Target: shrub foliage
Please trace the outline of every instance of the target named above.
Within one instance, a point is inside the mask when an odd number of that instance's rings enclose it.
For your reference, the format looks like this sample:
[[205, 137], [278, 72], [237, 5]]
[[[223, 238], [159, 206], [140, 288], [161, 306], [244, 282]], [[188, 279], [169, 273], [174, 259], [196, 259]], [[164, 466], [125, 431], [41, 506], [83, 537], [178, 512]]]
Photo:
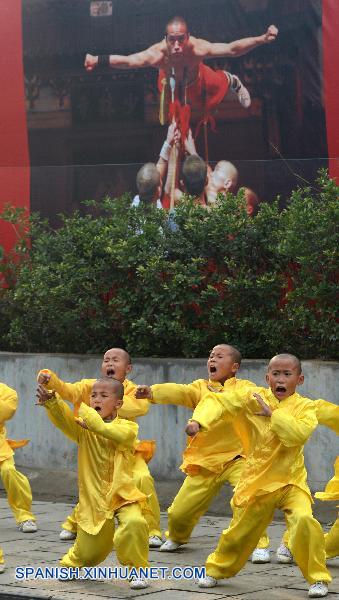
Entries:
[[315, 188], [296, 189], [285, 210], [279, 211], [277, 202], [271, 205], [263, 203], [257, 215], [252, 218], [247, 216], [242, 196], [221, 196], [215, 208], [208, 212], [188, 198], [178, 207], [170, 222], [165, 211], [149, 208], [131, 208], [128, 195], [114, 200], [107, 198], [98, 206], [92, 203], [94, 215], [63, 217], [63, 225], [55, 231], [34, 215], [27, 226], [21, 211], [8, 209], [1, 215], [20, 231], [16, 252], [2, 259], [0, 268], [6, 284], [0, 292], [1, 351], [99, 353], [112, 346], [124, 346], [135, 356], [204, 356], [214, 344], [225, 342], [238, 346], [246, 357], [266, 357], [280, 351], [291, 351], [305, 358], [337, 358], [338, 323], [335, 312], [336, 300], [338, 238], [338, 186], [322, 172]]

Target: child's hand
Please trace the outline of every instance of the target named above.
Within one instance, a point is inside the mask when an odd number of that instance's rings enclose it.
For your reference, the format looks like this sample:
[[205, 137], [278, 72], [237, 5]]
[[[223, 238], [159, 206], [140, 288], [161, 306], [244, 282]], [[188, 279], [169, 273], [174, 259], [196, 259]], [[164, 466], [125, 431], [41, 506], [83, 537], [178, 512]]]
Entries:
[[50, 380], [51, 378], [51, 374], [43, 370], [39, 373], [38, 378], [38, 384], [42, 384], [43, 385], [47, 384]]
[[44, 405], [46, 401], [50, 399], [55, 397], [55, 392], [52, 390], [47, 390], [43, 385], [39, 384], [36, 392], [37, 402], [35, 402], [35, 405]]
[[188, 436], [192, 436], [196, 435], [199, 431], [200, 429], [200, 425], [198, 422], [194, 421], [190, 421], [187, 425], [185, 429], [185, 431]]
[[150, 386], [142, 385], [138, 385], [135, 392], [135, 397], [138, 399], [152, 399], [153, 397], [152, 391]]
[[260, 416], [270, 417], [272, 415], [272, 411], [269, 405], [267, 405], [259, 394], [255, 393], [253, 393], [254, 398], [255, 397], [262, 408], [262, 411], [260, 412], [256, 412], [255, 415]]
[[82, 418], [78, 417], [76, 417], [75, 420], [76, 424], [86, 430], [88, 430], [89, 429], [86, 423]]

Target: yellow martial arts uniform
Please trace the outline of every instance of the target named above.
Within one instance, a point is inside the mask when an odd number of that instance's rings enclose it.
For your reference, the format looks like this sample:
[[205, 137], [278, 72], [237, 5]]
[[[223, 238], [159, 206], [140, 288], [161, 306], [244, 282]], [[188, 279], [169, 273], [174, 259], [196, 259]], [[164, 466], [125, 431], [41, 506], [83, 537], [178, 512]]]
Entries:
[[[323, 400], [316, 401], [317, 415], [319, 423], [333, 429], [339, 436], [339, 406]], [[335, 475], [327, 484], [324, 492], [317, 492], [315, 495], [318, 499], [326, 501], [334, 501], [339, 500], [339, 457], [337, 457], [334, 467], [335, 469]], [[325, 536], [325, 546], [327, 558], [331, 558], [339, 555], [339, 515], [329, 532]]]
[[[323, 425], [332, 429], [339, 435], [339, 406], [324, 400], [320, 399], [318, 400], [314, 400], [313, 403], [316, 409], [316, 414], [319, 425]], [[284, 533], [282, 540], [282, 543], [288, 547], [289, 547], [289, 534], [287, 529]]]
[[[244, 463], [244, 452], [241, 442], [232, 425], [224, 420], [219, 420], [206, 432], [197, 434], [193, 439], [189, 438], [189, 443], [183, 454], [183, 462], [180, 468], [187, 476], [185, 480], [168, 511], [168, 530], [165, 536], [178, 543], [187, 543], [195, 526], [201, 517], [207, 510], [212, 500], [219, 492], [224, 483], [228, 482], [233, 488], [239, 481]], [[157, 404], [171, 404], [184, 406], [194, 410], [209, 389], [224, 390], [244, 390], [256, 386], [249, 381], [237, 379], [233, 377], [225, 381], [224, 385], [209, 380], [199, 379], [187, 385], [170, 383], [153, 385], [151, 388], [153, 397], [151, 401]], [[269, 544], [269, 538], [264, 534], [258, 544], [258, 548], [266, 548]]]
[[200, 423], [201, 427], [207, 429], [216, 420], [224, 418], [233, 422], [234, 429], [238, 432], [247, 456], [241, 479], [236, 487], [232, 502], [235, 506], [242, 507], [243, 511], [232, 519], [229, 528], [222, 533], [215, 551], [206, 560], [206, 571], [208, 575], [219, 579], [233, 576], [240, 570], [255, 547], [262, 532], [272, 520], [275, 508], [283, 509], [289, 532], [289, 547], [304, 576], [311, 584], [318, 581], [329, 582], [331, 577], [326, 567], [325, 544], [321, 526], [313, 516], [311, 507], [312, 499], [307, 483], [307, 473], [304, 465], [303, 446], [317, 425], [316, 408], [312, 401], [296, 393], [279, 402], [270, 389], [258, 388], [254, 391], [260, 394], [273, 411], [271, 418], [256, 415], [262, 409], [253, 395], [253, 389], [243, 393], [231, 390], [218, 394], [209, 392], [195, 410], [192, 419]]
[[[324, 492], [316, 492], [315, 497], [324, 501], [335, 501], [339, 500], [339, 455], [335, 462], [334, 469], [335, 467], [335, 475], [326, 485]], [[339, 555], [339, 513], [337, 518], [329, 532], [325, 536], [325, 546], [327, 558], [332, 558]]]
[[[148, 497], [148, 505], [145, 511], [145, 516], [149, 529], [149, 536], [157, 536], [161, 538], [160, 521], [160, 508], [155, 488], [154, 481], [146, 464], [152, 456], [152, 449], [155, 444], [151, 441], [142, 441], [138, 443], [136, 450], [133, 474], [136, 486]], [[72, 403], [77, 411], [81, 403], [89, 404], [90, 396], [95, 379], [84, 379], [75, 383], [66, 383], [59, 379], [55, 373], [49, 370], [43, 370], [41, 373], [49, 374], [51, 376], [46, 388], [55, 390], [63, 399]], [[136, 384], [126, 378], [123, 383], [124, 387], [124, 394], [123, 405], [118, 413], [121, 418], [133, 421], [138, 417], [147, 414], [150, 405], [148, 400], [136, 400], [135, 395]], [[72, 513], [63, 524], [61, 528], [71, 531], [76, 532], [77, 528], [76, 523], [76, 506]]]
[[[74, 567], [93, 566], [102, 562], [111, 551], [114, 546], [119, 561], [122, 565], [137, 567], [148, 567], [148, 529], [146, 521], [142, 515], [140, 504], [145, 503], [146, 497], [135, 485], [133, 477], [133, 466], [138, 428], [137, 424], [119, 417], [108, 423], [104, 422], [96, 411], [83, 403], [79, 408], [79, 416], [87, 423], [88, 431], [76, 424], [73, 413], [67, 404], [58, 397], [45, 403], [50, 419], [65, 435], [78, 444], [78, 466], [79, 500], [77, 511], [78, 534], [75, 544], [61, 560], [63, 566]], [[114, 530], [114, 518], [117, 518], [119, 525], [115, 534]]]
[[0, 564], [4, 564], [5, 560], [4, 562], [4, 556], [2, 548], [0, 546]]
[[29, 520], [35, 521], [35, 518], [31, 511], [32, 497], [31, 487], [27, 478], [15, 468], [14, 455], [13, 448], [22, 446], [26, 444], [28, 440], [15, 441], [6, 439], [6, 429], [3, 423], [12, 418], [16, 411], [18, 403], [18, 397], [16, 391], [4, 384], [0, 382], [0, 475], [4, 485], [7, 494], [8, 502], [12, 510], [17, 523]]

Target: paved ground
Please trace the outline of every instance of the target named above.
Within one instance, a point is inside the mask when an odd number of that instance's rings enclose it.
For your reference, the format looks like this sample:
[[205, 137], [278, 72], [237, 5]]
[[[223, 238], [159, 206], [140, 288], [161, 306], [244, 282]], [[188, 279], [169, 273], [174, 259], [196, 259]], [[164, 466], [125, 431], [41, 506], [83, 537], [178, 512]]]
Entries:
[[[54, 600], [83, 600], [83, 598], [133, 598], [137, 596], [142, 599], [148, 596], [150, 600], [218, 600], [231, 597], [235, 600], [264, 600], [291, 600], [306, 599], [308, 586], [302, 577], [297, 567], [292, 565], [277, 565], [273, 550], [271, 565], [253, 565], [249, 562], [238, 576], [221, 584], [211, 590], [200, 590], [193, 581], [166, 579], [155, 581], [146, 590], [131, 591], [126, 581], [75, 581], [39, 580], [15, 581], [15, 570], [16, 566], [49, 567], [57, 567], [59, 557], [68, 549], [69, 542], [60, 542], [58, 535], [60, 524], [71, 508], [71, 504], [34, 501], [34, 510], [38, 518], [39, 530], [36, 534], [23, 534], [18, 531], [5, 499], [0, 498], [0, 542], [5, 552], [6, 570], [0, 577], [0, 598], [13, 600], [17, 597], [42, 598]], [[228, 518], [206, 516], [195, 529], [191, 543], [175, 554], [165, 554], [153, 549], [150, 554], [151, 567], [166, 567], [170, 570], [175, 566], [202, 566], [207, 555], [214, 547], [220, 531], [228, 522]], [[331, 586], [329, 596], [330, 600], [339, 599], [339, 558], [328, 562], [334, 580]], [[270, 528], [271, 546], [276, 550], [282, 533], [283, 525], [281, 521], [275, 521]], [[116, 565], [114, 553], [103, 565], [109, 566]], [[162, 514], [163, 526], [166, 526], [166, 515]]]
[[[16, 465], [18, 470], [27, 476], [31, 485], [34, 500], [51, 502], [72, 503], [76, 503], [78, 496], [78, 491], [77, 472], [69, 469], [57, 469], [29, 468]], [[168, 480], [155, 480], [158, 499], [162, 510], [165, 511], [176, 495], [184, 479], [183, 473], [177, 472], [179, 479]], [[225, 514], [229, 516], [231, 512], [229, 504], [232, 496], [232, 488], [226, 483], [219, 494], [212, 502], [209, 508], [209, 514], [224, 517]], [[315, 500], [313, 507], [313, 511], [316, 517], [320, 522], [325, 524], [331, 521], [336, 513], [333, 503]], [[7, 497], [0, 478], [0, 498]], [[282, 516], [282, 512], [276, 514]]]

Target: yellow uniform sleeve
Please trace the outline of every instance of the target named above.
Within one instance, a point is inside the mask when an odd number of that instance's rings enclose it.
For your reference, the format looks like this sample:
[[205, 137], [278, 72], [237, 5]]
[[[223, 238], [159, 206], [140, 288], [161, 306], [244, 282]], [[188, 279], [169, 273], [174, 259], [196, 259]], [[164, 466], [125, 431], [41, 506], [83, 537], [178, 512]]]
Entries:
[[124, 393], [123, 404], [118, 413], [119, 417], [126, 419], [133, 419], [147, 414], [149, 410], [150, 405], [150, 401], [147, 399], [142, 399], [138, 400], [135, 397], [136, 384], [129, 380], [125, 380], [124, 385]]
[[2, 383], [0, 383], [0, 424], [12, 418], [17, 408], [18, 400], [17, 392], [13, 389]]
[[169, 404], [178, 405], [193, 409], [196, 407], [201, 399], [201, 390], [199, 380], [198, 380], [190, 384], [178, 384], [172, 383], [156, 384], [151, 386], [153, 397], [151, 402], [157, 404]]
[[[82, 403], [89, 404], [90, 396], [95, 379], [84, 379], [78, 382], [72, 383], [63, 382], [52, 370], [44, 369], [42, 372], [50, 375], [50, 381], [46, 385], [47, 388], [55, 391], [65, 400], [69, 401], [74, 405], [78, 406]], [[135, 397], [136, 384], [126, 379], [124, 385], [124, 400], [123, 405], [119, 411], [119, 417], [126, 419], [132, 419], [147, 414], [150, 404], [148, 399], [138, 400]]]
[[119, 449], [133, 449], [138, 433], [138, 425], [132, 421], [116, 419], [109, 423], [104, 422], [98, 413], [92, 408], [84, 404], [82, 404], [79, 410], [79, 415], [85, 422], [90, 431], [108, 439], [114, 442]]
[[289, 447], [304, 445], [318, 424], [315, 408], [310, 401], [297, 417], [292, 415], [284, 408], [274, 410], [271, 417], [271, 426], [272, 430], [277, 435], [284, 446]]
[[243, 409], [249, 396], [252, 392], [245, 388], [239, 392], [229, 390], [221, 393], [210, 392], [205, 395], [202, 400], [195, 409], [191, 418], [191, 420], [196, 421], [199, 423], [202, 429], [207, 429], [216, 421], [222, 418], [228, 421], [232, 421]]
[[50, 374], [50, 381], [44, 386], [48, 389], [53, 390], [62, 398], [70, 402], [74, 405], [78, 405], [82, 402], [88, 404], [91, 392], [95, 379], [84, 379], [78, 382], [70, 383], [63, 382], [52, 370], [45, 369], [39, 372], [38, 377], [40, 373]]
[[81, 429], [74, 419], [74, 415], [71, 408], [58, 396], [45, 402], [44, 407], [46, 408], [48, 417], [52, 423], [66, 435], [70, 439], [75, 443], [79, 443], [79, 440]]
[[339, 435], [339, 406], [325, 400], [322, 399], [314, 401], [316, 408], [316, 413], [319, 424], [329, 427], [333, 430]]
[[334, 476], [327, 484], [323, 492], [316, 492], [315, 497], [321, 500], [326, 501], [334, 501], [339, 499], [339, 457], [337, 457], [334, 466], [335, 472]]

